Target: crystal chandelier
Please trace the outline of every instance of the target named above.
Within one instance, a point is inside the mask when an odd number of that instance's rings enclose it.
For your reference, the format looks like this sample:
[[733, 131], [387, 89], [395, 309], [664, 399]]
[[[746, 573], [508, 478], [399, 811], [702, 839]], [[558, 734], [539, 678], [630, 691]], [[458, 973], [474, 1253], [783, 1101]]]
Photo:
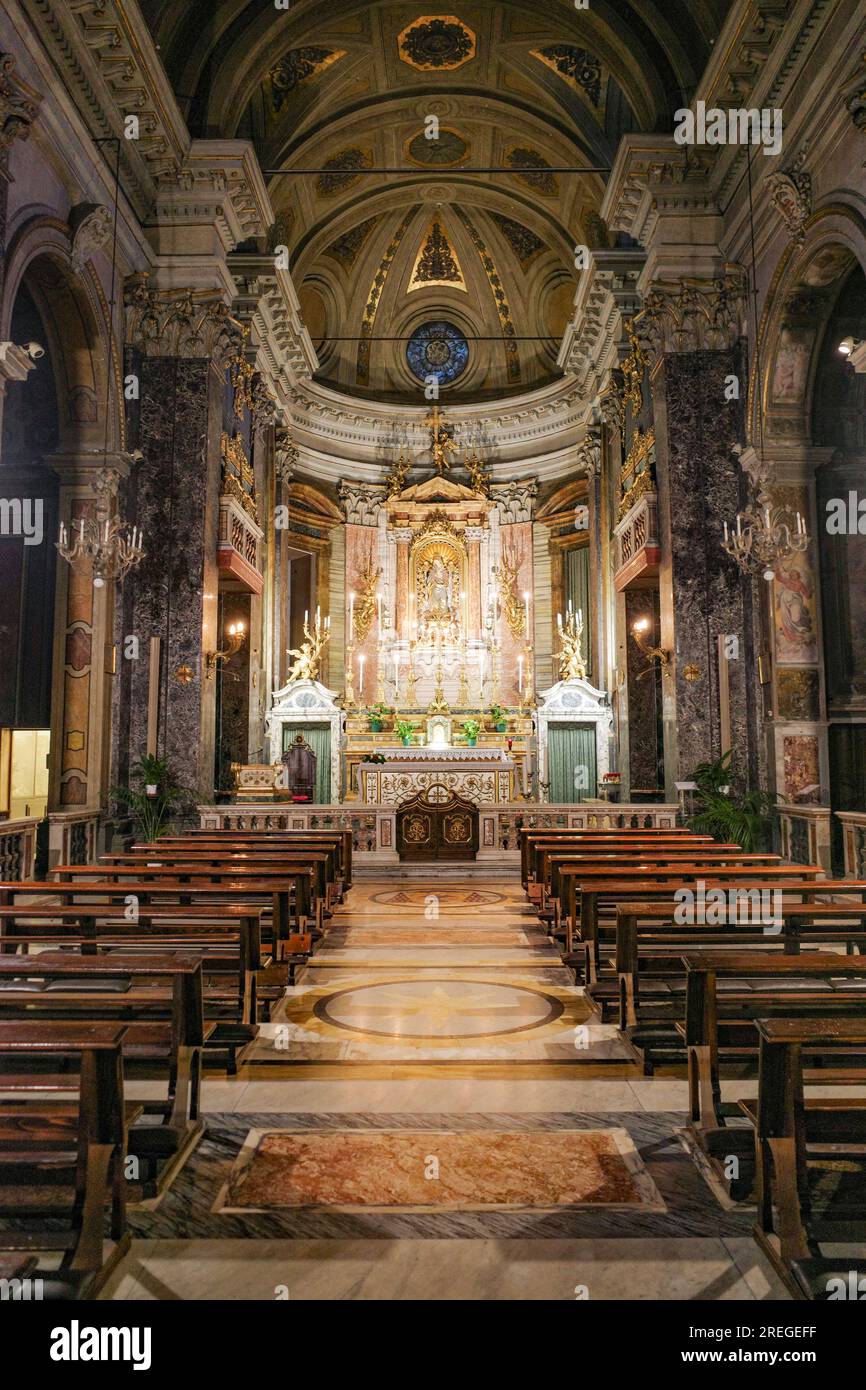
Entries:
[[96, 516], [80, 517], [68, 525], [61, 521], [59, 537], [56, 547], [61, 556], [72, 566], [84, 562], [91, 564], [94, 588], [102, 588], [108, 580], [122, 580], [128, 571], [139, 564], [144, 555], [143, 534], [140, 528], [129, 525], [116, 514], [116, 496], [119, 476], [116, 470], [108, 468], [101, 473], [95, 484], [97, 497]]
[[754, 499], [737, 515], [732, 529], [724, 521], [722, 547], [746, 574], [761, 573], [767, 582], [774, 580], [776, 566], [791, 554], [805, 552], [810, 540], [802, 514], [786, 506], [776, 504], [769, 487], [770, 482], [769, 471], [763, 459], [759, 459], [754, 450], [749, 450], [750, 459], [742, 454], [741, 463], [749, 477], [755, 493]]

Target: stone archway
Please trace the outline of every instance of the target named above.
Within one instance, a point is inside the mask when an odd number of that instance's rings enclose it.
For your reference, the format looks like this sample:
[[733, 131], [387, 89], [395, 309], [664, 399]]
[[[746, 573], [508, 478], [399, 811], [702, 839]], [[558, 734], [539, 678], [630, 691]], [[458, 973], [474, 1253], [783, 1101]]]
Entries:
[[[846, 809], [839, 801], [838, 759], [832, 757], [834, 700], [829, 679], [849, 648], [854, 612], [837, 563], [830, 564], [831, 539], [826, 529], [825, 494], [858, 470], [857, 450], [841, 449], [819, 406], [826, 396], [826, 366], [837, 354], [842, 329], [833, 327], [855, 281], [860, 282], [866, 306], [866, 224], [855, 210], [835, 206], [816, 213], [807, 225], [803, 247], [792, 246], [777, 270], [761, 325], [761, 384], [750, 396], [751, 439], [761, 441], [778, 501], [805, 514], [812, 540], [807, 551], [780, 564], [764, 598], [764, 627], [770, 658], [765, 704], [768, 761], [773, 785], [787, 805], [806, 809], [818, 806]], [[835, 711], [850, 728], [852, 708]], [[863, 483], [866, 447], [860, 452], [859, 477]], [[831, 831], [821, 831], [824, 845]], [[862, 714], [866, 729], [866, 695]]]
[[[45, 351], [22, 382], [11, 383], [4, 400], [2, 468], [9, 464], [44, 505], [45, 529], [38, 549], [42, 558], [41, 608], [46, 639], [45, 672], [48, 688], [41, 716], [49, 726], [51, 743], [48, 797], [53, 858], [93, 853], [96, 819], [107, 788], [110, 723], [110, 678], [107, 672], [114, 607], [112, 587], [94, 588], [90, 574], [54, 556], [59, 519], [70, 526], [95, 512], [96, 500], [92, 485], [105, 460], [123, 473], [127, 465], [119, 453], [123, 440], [123, 420], [117, 404], [120, 398], [120, 355], [114, 348], [110, 389], [106, 298], [92, 265], [72, 263], [73, 235], [52, 219], [33, 219], [12, 240], [6, 262], [5, 291], [0, 317], [0, 338], [15, 340], [26, 322]], [[49, 435], [35, 433], [28, 425], [34, 394], [51, 402], [54, 426]]]

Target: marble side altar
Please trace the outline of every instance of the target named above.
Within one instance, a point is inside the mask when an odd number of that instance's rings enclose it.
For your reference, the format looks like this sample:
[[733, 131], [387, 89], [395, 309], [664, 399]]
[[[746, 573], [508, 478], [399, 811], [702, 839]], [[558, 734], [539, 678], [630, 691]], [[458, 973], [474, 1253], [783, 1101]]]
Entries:
[[481, 806], [513, 801], [515, 763], [501, 747], [474, 748], [468, 747], [405, 747], [377, 748], [377, 757], [384, 758], [383, 762], [371, 763], [362, 761], [357, 764], [357, 788], [360, 800], [366, 805], [396, 806], [405, 800], [433, 786], [441, 786]]

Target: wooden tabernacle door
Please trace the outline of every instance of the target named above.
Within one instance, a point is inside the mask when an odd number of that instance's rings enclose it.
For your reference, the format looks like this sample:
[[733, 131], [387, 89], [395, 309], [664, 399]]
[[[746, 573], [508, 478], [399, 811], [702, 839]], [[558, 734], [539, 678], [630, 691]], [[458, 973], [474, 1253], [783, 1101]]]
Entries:
[[479, 820], [477, 806], [442, 784], [435, 784], [400, 805], [397, 815], [397, 848], [401, 860], [475, 860], [479, 845]]

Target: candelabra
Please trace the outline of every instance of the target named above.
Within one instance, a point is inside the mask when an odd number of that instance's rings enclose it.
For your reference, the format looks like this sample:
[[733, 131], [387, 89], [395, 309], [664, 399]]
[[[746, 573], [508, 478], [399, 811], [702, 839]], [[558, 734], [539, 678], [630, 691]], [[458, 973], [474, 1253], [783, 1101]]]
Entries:
[[108, 580], [122, 580], [128, 571], [138, 565], [144, 556], [142, 531], [137, 526], [131, 526], [115, 514], [111, 514], [116, 502], [118, 475], [116, 470], [105, 468], [95, 484], [97, 500], [95, 517], [80, 517], [74, 522], [70, 522], [71, 531], [65, 522], [61, 522], [56, 547], [60, 555], [74, 568], [81, 562], [88, 562], [92, 568], [92, 581], [95, 588], [102, 588]]
[[810, 540], [802, 514], [788, 507], [776, 504], [770, 491], [770, 471], [763, 459], [759, 459], [754, 450], [748, 450], [741, 457], [741, 463], [751, 482], [755, 495], [744, 510], [737, 513], [733, 528], [729, 530], [728, 522], [724, 521], [722, 547], [746, 575], [761, 572], [765, 580], [770, 581], [775, 577], [775, 567], [792, 553], [805, 553]]
[[322, 653], [331, 636], [330, 627], [331, 621], [329, 616], [322, 622], [320, 609], [316, 608], [314, 628], [311, 632], [309, 625], [309, 613], [305, 611], [303, 631], [304, 640], [299, 649], [287, 649], [287, 655], [294, 660], [287, 676], [287, 684], [302, 680], [315, 681], [318, 677]]
[[407, 702], [410, 709], [414, 708], [417, 700], [416, 687], [415, 655], [417, 643], [416, 640], [411, 640], [409, 644], [409, 659], [407, 675]]
[[460, 661], [458, 681], [458, 690], [457, 703], [460, 708], [464, 708], [468, 707], [470, 698], [466, 666], [466, 656], [467, 654], [465, 638], [461, 645], [460, 654]]
[[347, 707], [355, 703], [354, 684], [354, 644], [351, 640], [347, 643], [346, 650], [347, 662], [345, 676], [344, 705]]
[[586, 678], [586, 670], [582, 655], [582, 643], [583, 625], [582, 610], [573, 610], [570, 599], [564, 625], [561, 614], [556, 615], [561, 647], [557, 655], [560, 667], [560, 676], [563, 681]]

